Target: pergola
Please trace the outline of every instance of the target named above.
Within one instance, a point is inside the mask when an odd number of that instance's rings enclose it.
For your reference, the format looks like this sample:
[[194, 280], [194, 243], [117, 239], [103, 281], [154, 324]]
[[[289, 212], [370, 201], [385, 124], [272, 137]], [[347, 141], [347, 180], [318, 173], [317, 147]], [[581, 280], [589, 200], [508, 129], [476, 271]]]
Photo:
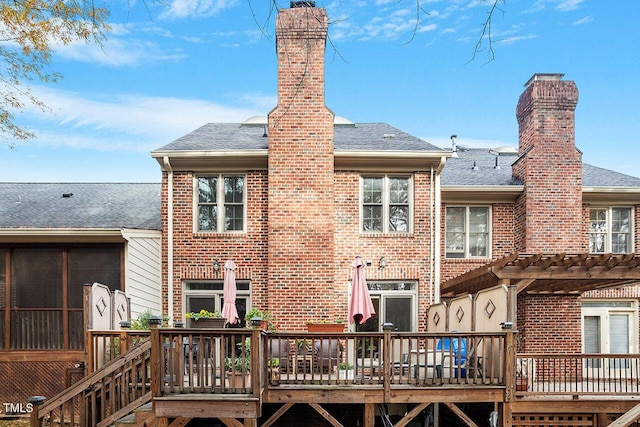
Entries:
[[472, 270], [442, 283], [441, 288], [441, 298], [451, 298], [468, 294], [474, 295], [481, 290], [504, 284], [509, 290], [509, 304], [507, 320], [515, 323], [516, 303], [517, 295], [523, 293], [531, 295], [579, 295], [586, 291], [640, 284], [640, 254], [568, 254], [564, 253], [552, 254], [520, 254], [514, 253]]

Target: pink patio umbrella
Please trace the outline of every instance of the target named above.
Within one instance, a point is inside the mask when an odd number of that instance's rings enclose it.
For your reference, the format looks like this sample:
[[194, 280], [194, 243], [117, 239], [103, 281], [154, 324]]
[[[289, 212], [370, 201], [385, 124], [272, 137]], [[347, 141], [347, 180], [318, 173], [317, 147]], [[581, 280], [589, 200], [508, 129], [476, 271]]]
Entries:
[[226, 318], [229, 324], [236, 324], [239, 320], [236, 305], [236, 265], [232, 259], [228, 259], [225, 263], [224, 268], [223, 296], [224, 304], [221, 312], [222, 317]]
[[351, 298], [349, 304], [349, 313], [348, 315], [349, 323], [354, 323], [357, 321], [361, 324], [363, 324], [376, 313], [370, 296], [366, 282], [366, 275], [364, 270], [365, 264], [361, 257], [357, 256], [352, 263], [353, 273]]

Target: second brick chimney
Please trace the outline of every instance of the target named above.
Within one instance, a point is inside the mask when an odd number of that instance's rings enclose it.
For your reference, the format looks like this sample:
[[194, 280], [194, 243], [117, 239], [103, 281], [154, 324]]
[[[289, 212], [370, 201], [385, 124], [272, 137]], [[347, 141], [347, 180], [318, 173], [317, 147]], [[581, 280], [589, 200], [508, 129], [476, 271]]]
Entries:
[[519, 159], [513, 166], [514, 176], [524, 181], [524, 192], [517, 202], [516, 211], [516, 246], [520, 253], [556, 253], [560, 252], [577, 253], [586, 251], [586, 235], [582, 221], [582, 156], [575, 146], [575, 110], [578, 99], [578, 91], [574, 81], [562, 81], [563, 74], [535, 74], [527, 83], [518, 103], [516, 113], [519, 126]]
[[278, 62], [278, 105], [269, 113], [268, 196], [268, 293], [269, 308], [285, 329], [300, 328], [306, 320], [339, 314], [336, 303], [347, 299], [334, 288], [334, 196], [333, 113], [326, 108], [324, 94], [324, 74], [325, 50], [328, 22], [325, 10], [308, 1], [291, 2], [291, 8], [280, 10], [276, 23], [276, 46]]

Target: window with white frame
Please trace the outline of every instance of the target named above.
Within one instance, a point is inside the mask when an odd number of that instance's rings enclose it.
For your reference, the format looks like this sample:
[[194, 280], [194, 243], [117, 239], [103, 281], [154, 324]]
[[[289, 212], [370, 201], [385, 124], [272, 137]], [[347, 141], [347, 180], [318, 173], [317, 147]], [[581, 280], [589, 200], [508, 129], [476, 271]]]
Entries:
[[395, 233], [405, 233], [411, 231], [411, 219], [412, 181], [411, 177], [383, 175], [384, 176], [366, 176], [362, 177], [361, 210], [362, 232]]
[[632, 209], [627, 207], [605, 207], [601, 208], [591, 208], [590, 213], [589, 236], [589, 253], [628, 253], [633, 252], [631, 231], [632, 229]]
[[[582, 304], [583, 336], [583, 352], [597, 354], [622, 354], [635, 353], [637, 349], [638, 335], [637, 326], [638, 322], [637, 315], [637, 302], [630, 300], [584, 300]], [[629, 360], [612, 358], [606, 361], [606, 366], [603, 366], [603, 362], [600, 358], [587, 359], [587, 367], [592, 368], [626, 368]]]
[[236, 175], [214, 175], [212, 176], [201, 176], [197, 178], [197, 231], [210, 231], [217, 232], [244, 231], [246, 198], [245, 185], [245, 177]]
[[[213, 281], [211, 282], [188, 282], [184, 284], [184, 291], [183, 295], [184, 301], [185, 314], [189, 312], [198, 312], [203, 309], [210, 311], [221, 311], [224, 303], [223, 290], [223, 281]], [[236, 327], [245, 327], [245, 315], [250, 305], [250, 283], [246, 281], [236, 281], [236, 307], [240, 322], [231, 326]]]
[[451, 206], [446, 208], [446, 226], [445, 238], [446, 258], [473, 258], [480, 257], [485, 258], [490, 257], [489, 249], [490, 247], [490, 209], [486, 206]]

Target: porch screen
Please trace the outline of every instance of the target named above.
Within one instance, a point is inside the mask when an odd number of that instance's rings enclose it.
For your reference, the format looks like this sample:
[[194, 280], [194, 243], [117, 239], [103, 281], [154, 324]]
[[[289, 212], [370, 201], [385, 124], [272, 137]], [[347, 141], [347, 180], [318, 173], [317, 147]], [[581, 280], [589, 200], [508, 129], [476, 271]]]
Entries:
[[[83, 301], [83, 285], [99, 282], [107, 285], [113, 290], [122, 288], [122, 260], [123, 247], [120, 243], [112, 245], [54, 245], [38, 247], [17, 246], [4, 251], [9, 254], [9, 261], [11, 272], [9, 300], [11, 304], [10, 317], [8, 324], [3, 316], [0, 320], [0, 334], [5, 336], [9, 331], [10, 350], [81, 350], [84, 346]], [[6, 276], [0, 269], [0, 279], [6, 284]], [[0, 348], [4, 348], [5, 341], [1, 340]], [[0, 300], [4, 303], [6, 297], [2, 296]], [[4, 294], [5, 285], [0, 288]], [[0, 311], [5, 309], [0, 304]], [[6, 261], [2, 263], [3, 269]]]

